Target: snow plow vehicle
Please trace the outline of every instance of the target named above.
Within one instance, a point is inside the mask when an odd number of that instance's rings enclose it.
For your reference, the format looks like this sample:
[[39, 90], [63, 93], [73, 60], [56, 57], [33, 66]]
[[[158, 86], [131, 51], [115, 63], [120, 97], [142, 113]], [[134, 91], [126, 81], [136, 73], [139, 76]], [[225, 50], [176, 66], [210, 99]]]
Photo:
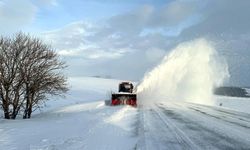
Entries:
[[112, 93], [111, 100], [111, 104], [112, 106], [117, 105], [130, 105], [136, 107], [137, 105], [137, 98], [135, 93], [134, 92], [134, 87], [132, 83], [130, 82], [121, 82], [119, 85], [118, 93]]

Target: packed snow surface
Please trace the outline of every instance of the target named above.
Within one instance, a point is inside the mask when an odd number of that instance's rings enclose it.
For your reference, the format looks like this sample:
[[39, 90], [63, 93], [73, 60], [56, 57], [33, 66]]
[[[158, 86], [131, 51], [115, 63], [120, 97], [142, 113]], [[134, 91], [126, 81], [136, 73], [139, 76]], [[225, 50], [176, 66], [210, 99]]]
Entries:
[[162, 101], [143, 109], [143, 111], [139, 114], [142, 121], [139, 137], [139, 147], [142, 149], [149, 149], [147, 150], [156, 149], [199, 150], [203, 149], [212, 150], [245, 149], [250, 149], [250, 114], [241, 112], [234, 111], [222, 108], [183, 102], [168, 102]]

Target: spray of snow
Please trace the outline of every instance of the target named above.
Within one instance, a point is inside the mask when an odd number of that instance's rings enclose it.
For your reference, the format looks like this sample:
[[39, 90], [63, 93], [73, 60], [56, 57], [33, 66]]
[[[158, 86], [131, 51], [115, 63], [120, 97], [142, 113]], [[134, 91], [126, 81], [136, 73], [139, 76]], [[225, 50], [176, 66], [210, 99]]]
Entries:
[[225, 60], [219, 56], [212, 44], [205, 39], [198, 39], [188, 42], [182, 43], [172, 50], [168, 55], [163, 58], [162, 62], [151, 71], [147, 73], [140, 84], [138, 85], [137, 90], [139, 103], [144, 104], [150, 104], [151, 102], [167, 100], [170, 101], [186, 101], [195, 103], [206, 104], [210, 105], [213, 104], [213, 88], [216, 86], [220, 86], [223, 82], [223, 81], [229, 77], [228, 67]]

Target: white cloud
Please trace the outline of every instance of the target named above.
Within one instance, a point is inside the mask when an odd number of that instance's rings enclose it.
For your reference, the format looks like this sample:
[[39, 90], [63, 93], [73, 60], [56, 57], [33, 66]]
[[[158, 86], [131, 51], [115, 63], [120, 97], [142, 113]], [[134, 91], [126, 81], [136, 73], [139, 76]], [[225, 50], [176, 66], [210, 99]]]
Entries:
[[[43, 33], [43, 37], [47, 42], [52, 44], [58, 51], [60, 55], [67, 57], [67, 58], [71, 64], [72, 58], [78, 58], [76, 62], [72, 63], [76, 65], [80, 64], [91, 68], [93, 72], [101, 71], [92, 69], [94, 68], [104, 67], [105, 64], [109, 69], [111, 74], [119, 74], [124, 77], [126, 74], [121, 75], [122, 71], [119, 73], [115, 72], [122, 68], [128, 68], [134, 70], [129, 76], [129, 78], [138, 78], [138, 76], [142, 76], [145, 68], [147, 68], [161, 59], [165, 53], [167, 49], [172, 45], [171, 38], [161, 32], [154, 32], [143, 35], [141, 33], [149, 28], [155, 30], [163, 31], [168, 26], [177, 25], [186, 20], [178, 20], [180, 21], [172, 20], [162, 21], [164, 15], [168, 15], [169, 14], [161, 14], [166, 8], [166, 7], [163, 7], [159, 10], [150, 5], [145, 5], [135, 10], [127, 13], [114, 16], [107, 20], [97, 23], [75, 22], [56, 30]], [[181, 4], [181, 9], [177, 10], [177, 4], [171, 4], [171, 7], [167, 7], [171, 13], [174, 11], [179, 14], [179, 16], [183, 15], [181, 18], [189, 19], [194, 9], [185, 9], [185, 16], [180, 12], [186, 7]], [[95, 61], [92, 67], [89, 66], [93, 60]], [[76, 73], [79, 69], [70, 72], [73, 74]], [[86, 68], [82, 71], [86, 73], [89, 69]], [[102, 65], [101, 65], [97, 62], [102, 62]], [[74, 66], [70, 67], [74, 69]], [[189, 15], [187, 12], [189, 10]], [[158, 20], [154, 19], [158, 18]]]
[[74, 50], [76, 49], [72, 50], [64, 50], [58, 51], [58, 54], [64, 56], [78, 56], [79, 55], [81, 51], [79, 50]]
[[[109, 19], [96, 23], [76, 22], [68, 25], [60, 29], [43, 33], [46, 40], [52, 43], [54, 47], [58, 49], [60, 54], [67, 57], [68, 59], [78, 57], [74, 61], [71, 72], [73, 74], [88, 74], [109, 73], [113, 76], [122, 77], [129, 79], [138, 79], [143, 76], [144, 72], [157, 63], [164, 54], [175, 45], [181, 42], [199, 37], [206, 37], [215, 43], [219, 53], [225, 55], [231, 69], [232, 77], [232, 82], [236, 84], [245, 84], [241, 81], [238, 81], [237, 79], [250, 77], [250, 71], [245, 69], [250, 65], [250, 50], [249, 52], [250, 44], [250, 14], [250, 0], [244, 0], [239, 1], [231, 0], [174, 0], [164, 6], [158, 8], [150, 5], [145, 5], [133, 11], [114, 16]], [[82, 70], [77, 69], [79, 65], [84, 66]], [[130, 70], [129, 73], [126, 74], [126, 70]]]
[[[88, 37], [93, 35], [94, 33], [95, 28], [92, 24], [85, 22], [79, 21], [81, 22], [75, 22], [65, 26], [65, 27], [51, 31], [49, 31], [42, 33], [42, 38], [48, 43], [55, 47], [60, 55], [67, 57], [79, 57], [85, 59], [115, 59], [120, 57], [125, 53], [129, 51], [130, 50], [125, 50], [122, 48], [118, 49], [114, 49], [111, 45], [116, 43], [110, 43], [110, 45], [105, 45], [108, 43], [101, 41], [97, 41], [97, 39], [92, 40], [88, 40]], [[115, 39], [119, 38], [119, 35], [115, 34], [111, 35], [108, 35], [110, 36], [105, 38], [109, 39]]]
[[75, 22], [55, 30], [49, 31], [42, 33], [42, 37], [46, 42], [51, 44], [56, 48], [60, 50], [69, 49], [79, 49], [82, 45], [86, 45], [86, 40], [83, 38], [89, 35], [88, 31], [91, 27], [91, 25], [87, 23], [83, 22]]
[[182, 1], [184, 0], [177, 0], [173, 1], [164, 6], [161, 10], [155, 12], [154, 17], [152, 17], [152, 20], [148, 23], [153, 27], [158, 27], [175, 26], [187, 20], [199, 10], [201, 2], [196, 0]]
[[82, 47], [82, 49], [76, 49], [66, 50], [62, 50], [58, 51], [58, 54], [62, 56], [69, 57], [76, 57], [84, 59], [102, 59], [100, 60], [107, 59], [116, 59], [124, 55], [122, 50], [118, 51], [107, 51], [96, 48], [86, 48]]
[[108, 23], [108, 27], [112, 28], [112, 31], [109, 30], [109, 32], [124, 32], [124, 34], [137, 34], [143, 31], [143, 29], [152, 29], [150, 30], [160, 29], [167, 30], [173, 28], [177, 26], [182, 27], [178, 25], [185, 23], [183, 22], [186, 22], [190, 20], [188, 19], [193, 19], [193, 15], [198, 12], [201, 6], [201, 1], [193, 0], [185, 1], [181, 0], [177, 0], [169, 3], [160, 8], [156, 8], [150, 5], [145, 5], [141, 7], [134, 11], [127, 13], [114, 16], [109, 19], [107, 23]]
[[184, 30], [183, 34], [180, 36], [193, 36], [195, 31], [200, 34], [204, 35], [205, 34], [220, 35], [225, 33], [228, 34], [243, 34], [249, 31], [250, 31], [250, 17], [249, 13], [250, 13], [249, 7], [250, 5], [250, 1], [248, 0], [234, 1], [236, 0], [211, 0], [207, 2], [209, 2], [201, 13], [202, 13], [203, 17], [203, 21], [200, 22], [186, 30]]

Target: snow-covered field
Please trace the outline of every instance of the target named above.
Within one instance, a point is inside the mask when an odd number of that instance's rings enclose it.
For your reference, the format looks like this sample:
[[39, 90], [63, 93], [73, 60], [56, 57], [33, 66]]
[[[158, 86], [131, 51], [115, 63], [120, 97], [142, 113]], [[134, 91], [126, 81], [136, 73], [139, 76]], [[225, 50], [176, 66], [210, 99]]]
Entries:
[[104, 100], [109, 97], [110, 91], [112, 90], [116, 91], [119, 81], [117, 80], [113, 80], [85, 77], [87, 78], [71, 78], [69, 81], [72, 87], [66, 99], [50, 100], [42, 112], [38, 112], [29, 120], [24, 120], [20, 119], [14, 120], [0, 120], [0, 150], [72, 150], [93, 149], [98, 150], [105, 149], [110, 150], [125, 149], [123, 150], [133, 149], [136, 144], [136, 129], [134, 125], [136, 120], [137, 113], [137, 109], [127, 106], [110, 107], [104, 105]]
[[246, 112], [250, 114], [250, 98], [233, 97], [221, 96], [216, 96], [215, 101], [215, 106], [218, 106], [223, 105], [220, 107], [226, 108], [224, 109], [229, 109], [241, 112]]
[[[119, 80], [84, 77], [82, 78], [70, 78], [69, 82], [71, 86], [71, 90], [65, 99], [50, 100], [42, 112], [36, 112], [31, 119], [27, 120], [18, 119], [16, 120], [0, 120], [0, 150], [80, 150], [84, 149], [89, 150], [109, 150], [154, 149], [250, 149], [250, 98], [237, 98], [217, 96], [215, 106], [207, 106], [188, 103], [158, 102], [152, 106], [135, 108], [128, 106], [123, 106], [111, 107], [104, 104], [104, 99], [109, 99], [111, 91], [117, 91]], [[218, 105], [222, 102], [222, 106]]]

